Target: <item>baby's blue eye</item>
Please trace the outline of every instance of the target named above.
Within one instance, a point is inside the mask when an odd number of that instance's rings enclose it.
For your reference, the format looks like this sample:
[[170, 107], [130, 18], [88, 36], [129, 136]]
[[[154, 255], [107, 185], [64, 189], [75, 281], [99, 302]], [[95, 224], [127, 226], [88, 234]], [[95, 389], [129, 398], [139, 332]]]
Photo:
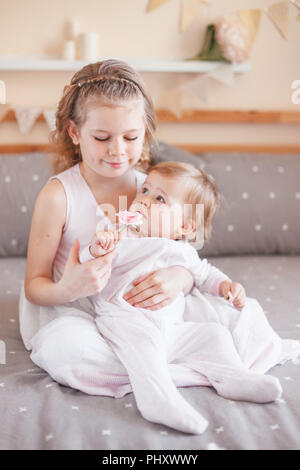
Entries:
[[148, 189], [146, 188], [142, 188], [142, 193], [145, 194], [146, 194], [147, 191], [148, 193]]
[[163, 197], [159, 195], [159, 197], [158, 195], [156, 199], [160, 202], [165, 203], [165, 201]]

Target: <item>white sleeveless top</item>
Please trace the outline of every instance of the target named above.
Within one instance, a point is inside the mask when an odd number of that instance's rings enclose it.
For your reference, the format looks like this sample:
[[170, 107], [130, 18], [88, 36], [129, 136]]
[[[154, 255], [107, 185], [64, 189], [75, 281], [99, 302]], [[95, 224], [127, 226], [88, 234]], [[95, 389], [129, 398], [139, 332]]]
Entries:
[[[97, 226], [106, 226], [111, 227], [111, 221], [103, 212], [97, 202], [92, 192], [81, 173], [79, 164], [76, 165], [61, 173], [50, 178], [50, 180], [56, 178], [60, 180], [63, 185], [65, 191], [67, 202], [67, 207], [66, 220], [61, 240], [54, 260], [53, 269], [53, 277], [56, 282], [61, 276], [71, 248], [76, 238], [79, 240], [81, 248], [89, 244]], [[136, 180], [137, 193], [143, 185], [146, 175], [134, 169]]]
[[[57, 250], [53, 265], [52, 277], [55, 282], [59, 280], [63, 273], [65, 264], [67, 260], [71, 248], [76, 238], [79, 240], [80, 246], [82, 248], [89, 244], [97, 226], [102, 224], [111, 227], [111, 220], [106, 216], [100, 208], [90, 188], [81, 173], [79, 163], [72, 167], [59, 174], [52, 176], [49, 181], [56, 178], [62, 183], [66, 196], [66, 220], [59, 246]], [[30, 340], [37, 331], [47, 323], [58, 316], [57, 306], [49, 307], [44, 307], [33, 304], [26, 299], [24, 291], [24, 283], [22, 284], [19, 305], [20, 329], [21, 335], [26, 348], [31, 350]], [[146, 177], [144, 173], [134, 170], [136, 181], [136, 186], [137, 192], [141, 189]], [[81, 298], [78, 304], [82, 304]]]

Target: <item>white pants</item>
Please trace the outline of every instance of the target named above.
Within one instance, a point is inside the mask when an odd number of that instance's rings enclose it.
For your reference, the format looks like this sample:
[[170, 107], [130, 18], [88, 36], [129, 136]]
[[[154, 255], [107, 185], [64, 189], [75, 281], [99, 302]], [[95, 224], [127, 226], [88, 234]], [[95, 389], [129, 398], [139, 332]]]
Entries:
[[[234, 399], [248, 399], [235, 385], [232, 389], [233, 378], [242, 375], [244, 383], [246, 371], [256, 377], [254, 370], [262, 374], [280, 361], [282, 341], [269, 325], [259, 304], [253, 299], [247, 299], [244, 309], [239, 312], [222, 299], [195, 293], [194, 298], [190, 298], [193, 308], [192, 312], [188, 309], [188, 316], [197, 315], [203, 323], [192, 321], [179, 321], [172, 323], [168, 317], [164, 320], [159, 311], [154, 312], [148, 311], [147, 317], [136, 309], [135, 313], [123, 311], [115, 306], [96, 318], [81, 311], [62, 306], [61, 317], [50, 322], [39, 331], [32, 340], [32, 361], [49, 373], [54, 380], [89, 394], [121, 397], [133, 391], [136, 399], [137, 405], [144, 417], [155, 422], [160, 422], [187, 432], [202, 432], [208, 423], [192, 410], [175, 388], [182, 386], [213, 386], [219, 394]], [[182, 417], [174, 421], [175, 411], [182, 410]], [[190, 419], [188, 423], [182, 420], [187, 414]]]

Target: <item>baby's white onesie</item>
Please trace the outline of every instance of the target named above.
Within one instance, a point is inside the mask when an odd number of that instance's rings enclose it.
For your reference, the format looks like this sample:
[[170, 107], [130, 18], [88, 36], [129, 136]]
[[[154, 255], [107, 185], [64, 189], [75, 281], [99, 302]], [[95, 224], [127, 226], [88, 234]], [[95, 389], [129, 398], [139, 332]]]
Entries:
[[[165, 238], [142, 238], [122, 238], [117, 247], [117, 254], [113, 261], [111, 277], [107, 285], [100, 294], [91, 297], [97, 316], [96, 323], [101, 334], [107, 341], [127, 370], [138, 407], [144, 417], [152, 422], [161, 423], [185, 432], [202, 433], [208, 425], [207, 421], [186, 402], [178, 391], [174, 382], [184, 383], [185, 375], [189, 386], [191, 378], [190, 372], [203, 376], [202, 384], [214, 387], [220, 395], [233, 399], [253, 401], [263, 403], [272, 401], [279, 397], [281, 390], [280, 384], [276, 378], [250, 371], [242, 361], [234, 343], [231, 333], [219, 322], [200, 323], [184, 321], [185, 299], [183, 292], [178, 292], [177, 298], [170, 304], [156, 311], [132, 306], [123, 299], [124, 294], [133, 286], [132, 282], [140, 276], [164, 268], [175, 266], [183, 266], [191, 272], [194, 277], [195, 287], [203, 299], [202, 305], [207, 316], [215, 316], [217, 301], [218, 308], [229, 314], [235, 310], [228, 302], [217, 296], [219, 283], [230, 278], [204, 260], [200, 259], [195, 249], [186, 242], [170, 240]], [[80, 259], [83, 263], [91, 258], [88, 246], [81, 252]], [[255, 309], [261, 309], [258, 303], [250, 303], [250, 308], [255, 317]], [[177, 371], [170, 375], [170, 365]]]

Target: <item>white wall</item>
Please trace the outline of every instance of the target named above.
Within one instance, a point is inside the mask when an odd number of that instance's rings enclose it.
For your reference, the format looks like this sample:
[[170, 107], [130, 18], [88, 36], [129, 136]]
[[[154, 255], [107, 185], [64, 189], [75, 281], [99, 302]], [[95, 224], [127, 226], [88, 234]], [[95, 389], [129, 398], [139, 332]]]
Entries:
[[[206, 26], [221, 14], [241, 9], [261, 7], [273, 4], [276, 0], [212, 0], [210, 5], [184, 34], [179, 31], [180, 0], [170, 0], [162, 7], [146, 15], [147, 0], [0, 0], [0, 55], [31, 56], [60, 56], [67, 20], [73, 17], [79, 18], [81, 31], [99, 31], [101, 38], [101, 52], [103, 56], [114, 56], [184, 58], [193, 56], [200, 50]], [[291, 82], [300, 78], [300, 21], [296, 21], [297, 10], [290, 6], [290, 37], [288, 41], [283, 39], [268, 17], [264, 14], [251, 56], [252, 72], [236, 76], [236, 87], [230, 88], [210, 79], [207, 104], [196, 102], [187, 96], [184, 102], [186, 107], [209, 109], [287, 109], [300, 111], [300, 106], [291, 102]], [[294, 125], [247, 125], [159, 124], [158, 137], [172, 143], [204, 143], [233, 142], [253, 143], [253, 139], [261, 143], [300, 143], [299, 127]], [[8, 103], [32, 106], [55, 107], [64, 86], [72, 76], [72, 72], [16, 72], [0, 71], [0, 78], [6, 82]], [[29, 135], [22, 136], [14, 123], [1, 123], [0, 128], [0, 143], [47, 142], [48, 128], [44, 123], [37, 123]], [[151, 92], [155, 94], [176, 80], [182, 83], [188, 76], [183, 74], [165, 74], [145, 73], [144, 78]]]

